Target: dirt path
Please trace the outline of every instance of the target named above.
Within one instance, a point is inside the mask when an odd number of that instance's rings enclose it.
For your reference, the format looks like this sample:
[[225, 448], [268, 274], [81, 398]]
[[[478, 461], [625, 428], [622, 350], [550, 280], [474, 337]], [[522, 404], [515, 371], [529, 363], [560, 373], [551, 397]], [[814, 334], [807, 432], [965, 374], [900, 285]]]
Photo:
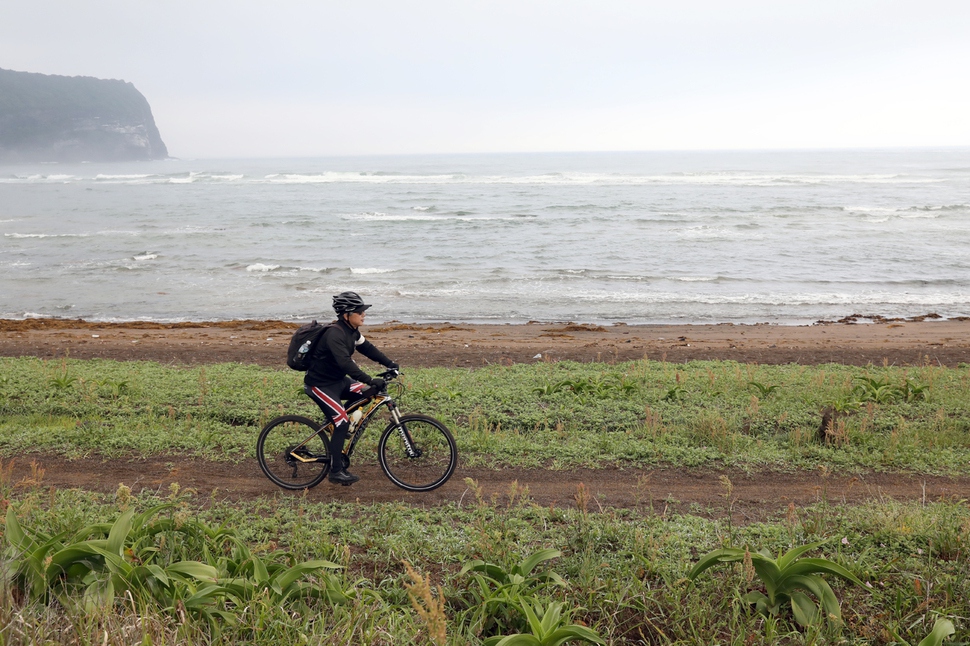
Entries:
[[[604, 326], [563, 323], [535, 323], [518, 325], [412, 324], [393, 322], [368, 327], [364, 333], [404, 368], [438, 366], [477, 367], [490, 364], [529, 363], [560, 360], [616, 362], [646, 358], [677, 363], [695, 360], [732, 360], [744, 363], [775, 364], [802, 364], [841, 363], [849, 365], [910, 365], [928, 363], [952, 366], [970, 362], [970, 319], [922, 320], [931, 316], [902, 320], [845, 318], [844, 322], [802, 326], [760, 325], [616, 325]], [[147, 360], [177, 364], [201, 364], [217, 362], [254, 363], [283, 369], [286, 347], [296, 325], [277, 321], [245, 321], [163, 324], [146, 322], [104, 323], [57, 319], [0, 320], [0, 356], [35, 356], [48, 359], [68, 356], [77, 359]]]
[[[421, 506], [458, 502], [468, 505], [475, 503], [475, 493], [465, 482], [466, 477], [475, 480], [487, 499], [506, 504], [510, 491], [527, 489], [529, 498], [541, 506], [577, 506], [582, 485], [588, 493], [587, 508], [591, 511], [612, 508], [638, 509], [645, 513], [694, 513], [724, 518], [728, 505], [725, 475], [733, 486], [731, 497], [736, 522], [754, 522], [784, 514], [792, 502], [797, 508], [825, 499], [831, 502], [856, 504], [874, 499], [924, 501], [970, 498], [970, 477], [952, 478], [937, 476], [872, 473], [850, 476], [806, 472], [778, 473], [770, 472], [754, 473], [669, 469], [581, 469], [566, 471], [519, 469], [459, 469], [448, 483], [432, 493], [416, 494], [400, 490], [384, 477], [376, 465], [363, 463], [353, 468], [362, 480], [350, 488], [323, 483], [307, 493], [309, 502], [343, 501], [368, 503], [398, 501]], [[254, 460], [235, 465], [176, 457], [142, 460], [61, 459], [50, 458], [18, 459], [3, 469], [18, 487], [74, 487], [107, 493], [115, 491], [122, 482], [137, 492], [144, 490], [166, 493], [171, 482], [195, 489], [201, 499], [213, 495], [220, 500], [243, 500], [276, 495], [294, 497], [302, 494], [279, 490], [264, 477]], [[39, 477], [32, 465], [44, 471]]]
[[[677, 362], [704, 359], [726, 359], [753, 363], [938, 364], [953, 366], [970, 361], [970, 320], [963, 318], [941, 321], [933, 314], [906, 320], [851, 316], [838, 322], [808, 326], [746, 325], [709, 325], [597, 326], [566, 323], [536, 323], [521, 325], [409, 324], [392, 322], [370, 327], [367, 334], [404, 366], [479, 366], [488, 364], [563, 360], [616, 361], [644, 358]], [[434, 505], [452, 501], [473, 504], [475, 495], [463, 481], [470, 477], [501, 503], [517, 482], [538, 505], [576, 506], [580, 483], [588, 489], [590, 508], [634, 508], [662, 513], [689, 512], [723, 516], [729, 503], [722, 477], [727, 475], [734, 487], [731, 499], [738, 522], [752, 521], [784, 513], [791, 502], [800, 507], [823, 499], [853, 503], [879, 498], [933, 501], [943, 496], [970, 499], [970, 477], [958, 478], [892, 474], [823, 477], [820, 473], [746, 473], [662, 468], [554, 471], [514, 469], [461, 469], [442, 489], [426, 494], [410, 494], [393, 486], [370, 460], [353, 467], [363, 480], [350, 488], [322, 484], [308, 493], [310, 501], [400, 501], [418, 505]], [[278, 321], [247, 321], [164, 324], [142, 322], [108, 323], [46, 319], [21, 321], [0, 320], [0, 356], [25, 356], [149, 360], [183, 365], [233, 361], [281, 367], [287, 343], [295, 325]], [[201, 497], [248, 499], [269, 495], [296, 496], [272, 486], [253, 461], [234, 466], [174, 456], [152, 460], [67, 460], [55, 457], [37, 459], [44, 472], [41, 486], [76, 487], [112, 493], [120, 482], [139, 489], [166, 490], [171, 481], [196, 489]], [[17, 483], [31, 476], [30, 459], [20, 458], [9, 475]]]

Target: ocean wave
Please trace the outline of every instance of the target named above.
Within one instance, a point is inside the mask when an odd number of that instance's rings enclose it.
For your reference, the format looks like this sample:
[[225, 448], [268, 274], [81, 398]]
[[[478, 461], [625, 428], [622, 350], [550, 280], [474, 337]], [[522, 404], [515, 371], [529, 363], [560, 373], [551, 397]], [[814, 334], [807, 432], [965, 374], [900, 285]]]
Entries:
[[846, 206], [841, 209], [848, 212], [863, 213], [889, 213], [891, 214], [899, 212], [899, 209], [890, 207], [859, 206], [858, 206]]
[[650, 178], [655, 181], [666, 181], [672, 183], [747, 186], [760, 187], [794, 185], [855, 184], [914, 184], [935, 183], [945, 181], [939, 178], [916, 177], [897, 174], [872, 174], [850, 175], [822, 174], [795, 174], [714, 172], [708, 173], [656, 176]]
[[910, 219], [937, 219], [948, 213], [970, 210], [970, 205], [956, 204], [958, 205], [938, 205], [902, 207], [898, 208], [886, 207], [856, 206], [841, 207], [844, 212], [864, 214], [870, 216], [877, 215], [883, 216], [879, 219], [872, 219], [868, 221], [885, 222], [891, 218]]
[[436, 221], [444, 218], [434, 215], [395, 215], [378, 212], [367, 213], [347, 214], [340, 217], [345, 220], [380, 221]]
[[704, 225], [692, 226], [694, 227], [672, 229], [671, 231], [679, 237], [683, 238], [705, 240], [742, 240], [749, 241], [760, 240], [765, 237], [761, 235], [752, 235], [739, 230], [734, 227]]
[[[320, 274], [328, 274], [337, 271], [331, 267], [294, 266], [270, 262], [250, 263], [244, 267], [245, 271], [256, 273], [272, 273], [277, 276], [292, 276], [302, 272]], [[233, 264], [229, 267], [236, 268], [242, 267], [241, 264]]]
[[448, 214], [391, 214], [378, 212], [347, 214], [340, 216], [343, 220], [355, 220], [377, 222], [432, 222], [455, 221], [468, 222], [491, 221], [519, 221], [536, 218], [534, 214], [521, 214], [506, 216], [475, 215], [467, 211], [456, 211]]
[[836, 184], [926, 184], [947, 181], [941, 178], [920, 177], [900, 174], [816, 174], [721, 172], [677, 173], [646, 175], [611, 173], [562, 172], [533, 175], [471, 175], [463, 173], [432, 174], [426, 175], [334, 171], [315, 174], [286, 173], [266, 175], [263, 180], [270, 183], [293, 184], [335, 183], [412, 184], [497, 184], [550, 186], [563, 185], [691, 185], [770, 186]]
[[[272, 184], [325, 184], [329, 183], [438, 185], [459, 184], [561, 186], [601, 186], [678, 185], [760, 187], [813, 185], [866, 184], [908, 185], [946, 182], [945, 178], [910, 175], [898, 173], [828, 174], [722, 171], [649, 174], [594, 172], [558, 172], [518, 175], [494, 174], [474, 174], [459, 172], [420, 174], [373, 171], [327, 171], [316, 173], [272, 173], [261, 176], [248, 176], [243, 173], [201, 170], [169, 174], [145, 173], [98, 173], [89, 179], [94, 182], [138, 184], [153, 183], [182, 184], [198, 182]], [[86, 181], [84, 177], [71, 174], [33, 174], [2, 177], [0, 182], [67, 182]]]
[[191, 235], [200, 234], [206, 234], [226, 231], [228, 227], [204, 226], [187, 226], [169, 230], [164, 233], [171, 235], [172, 234], [187, 234]]
[[[569, 298], [574, 301], [589, 304], [599, 304], [605, 307], [623, 304], [645, 306], [679, 304], [686, 306], [707, 305], [747, 305], [770, 306], [782, 310], [795, 307], [841, 306], [847, 309], [868, 306], [916, 306], [926, 308], [964, 306], [970, 305], [970, 292], [935, 292], [927, 294], [902, 293], [885, 291], [861, 293], [853, 292], [746, 292], [734, 293], [702, 292], [654, 291], [578, 290], [573, 287], [568, 290]], [[560, 303], [567, 292], [552, 291], [523, 293], [532, 303], [542, 305]], [[475, 297], [485, 300], [489, 299], [490, 294], [478, 292]], [[441, 297], [456, 295], [449, 290], [442, 290]], [[433, 292], [423, 295], [427, 298], [432, 296]], [[493, 297], [498, 298], [502, 295], [496, 293]]]
[[[401, 319], [411, 313], [510, 320], [621, 317], [630, 321], [651, 317], [735, 320], [750, 315], [773, 321], [793, 314], [829, 318], [833, 312], [970, 312], [970, 260], [967, 256], [970, 174], [945, 171], [941, 166], [970, 168], [968, 152], [949, 162], [926, 153], [745, 154], [609, 156], [527, 156], [216, 161], [11, 167], [2, 173], [1, 197], [0, 294], [16, 294], [19, 310], [56, 314], [64, 303], [74, 304], [71, 315], [179, 317], [276, 317], [345, 289], [358, 289], [379, 304], [380, 314]], [[165, 284], [175, 285], [180, 297], [153, 297], [163, 267]], [[403, 172], [352, 172], [356, 164]], [[349, 243], [325, 250], [340, 230]], [[29, 280], [29, 293], [16, 291]]]
[[321, 273], [328, 273], [334, 270], [332, 268], [324, 267], [318, 267], [301, 266], [293, 269], [300, 272]]
[[589, 269], [561, 269], [547, 276], [543, 275], [538, 276], [534, 280], [545, 281], [567, 280], [575, 282], [580, 281], [594, 281], [598, 282], [609, 281], [640, 283], [656, 283], [667, 281], [690, 283], [737, 282], [752, 282], [754, 279], [744, 278], [733, 278], [717, 275], [691, 276], [682, 276], [658, 274], [623, 274], [609, 271]]
[[915, 206], [910, 207], [904, 211], [911, 212], [924, 213], [932, 215], [932, 217], [938, 217], [938, 215], [942, 213], [966, 211], [970, 211], [970, 204], [951, 204], [949, 205], [937, 205]]
[[[127, 184], [132, 185], [155, 184], [187, 184], [199, 182], [224, 183], [237, 182], [245, 178], [245, 174], [199, 171], [189, 171], [171, 174], [155, 174], [149, 173], [127, 174], [99, 174], [93, 177], [94, 182], [108, 184]], [[73, 180], [83, 180], [83, 178], [72, 176]]]
[[94, 177], [95, 180], [139, 180], [158, 176], [149, 174], [99, 174]]
[[263, 180], [275, 184], [305, 184], [328, 183], [361, 183], [384, 184], [426, 184], [449, 183], [457, 180], [459, 176], [453, 175], [402, 175], [387, 173], [378, 173], [329, 171], [317, 174], [299, 174], [295, 173], [266, 175]]
[[56, 182], [66, 183], [77, 178], [76, 176], [68, 174], [51, 174], [49, 175], [37, 174], [31, 175], [13, 175], [0, 178], [0, 183], [58, 183]]
[[45, 238], [77, 238], [90, 237], [90, 234], [85, 233], [75, 234], [53, 234], [35, 233], [31, 234], [11, 233], [5, 233], [4, 236], [15, 239], [28, 238], [36, 238], [40, 239]]

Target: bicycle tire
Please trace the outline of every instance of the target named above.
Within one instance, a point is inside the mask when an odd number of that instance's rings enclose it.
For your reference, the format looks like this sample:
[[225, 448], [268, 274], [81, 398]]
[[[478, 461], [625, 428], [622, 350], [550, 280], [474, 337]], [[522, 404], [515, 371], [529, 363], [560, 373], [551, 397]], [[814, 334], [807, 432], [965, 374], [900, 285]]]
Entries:
[[[383, 432], [378, 445], [378, 454], [381, 467], [387, 477], [400, 488], [414, 492], [427, 492], [442, 486], [454, 473], [458, 460], [457, 446], [451, 433], [443, 423], [429, 416], [413, 414], [401, 416], [400, 423], [391, 422]], [[414, 442], [410, 453], [404, 438], [405, 434]]]
[[[312, 488], [321, 482], [329, 473], [330, 463], [327, 440], [319, 435], [322, 425], [308, 418], [295, 415], [286, 415], [271, 420], [262, 430], [257, 441], [256, 453], [260, 468], [271, 481], [282, 488], [290, 490], [299, 490]], [[302, 461], [292, 455], [289, 450], [296, 446], [301, 446], [296, 452], [308, 461]]]

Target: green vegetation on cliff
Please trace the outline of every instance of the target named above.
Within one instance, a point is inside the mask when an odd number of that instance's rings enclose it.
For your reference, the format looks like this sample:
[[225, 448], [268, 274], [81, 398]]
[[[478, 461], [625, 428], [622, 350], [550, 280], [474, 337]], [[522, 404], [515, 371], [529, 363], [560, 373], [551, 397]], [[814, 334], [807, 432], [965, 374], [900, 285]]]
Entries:
[[113, 161], [164, 159], [169, 155], [155, 124], [148, 100], [130, 83], [119, 80], [106, 80], [89, 77], [72, 77], [19, 72], [0, 69], [0, 162], [46, 162]]

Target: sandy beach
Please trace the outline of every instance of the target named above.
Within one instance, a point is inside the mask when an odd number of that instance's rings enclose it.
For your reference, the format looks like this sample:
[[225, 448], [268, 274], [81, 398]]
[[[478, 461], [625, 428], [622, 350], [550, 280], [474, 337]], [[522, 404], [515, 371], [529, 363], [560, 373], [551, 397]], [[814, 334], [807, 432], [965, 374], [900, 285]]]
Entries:
[[[930, 363], [953, 367], [970, 361], [970, 320], [963, 318], [942, 320], [932, 314], [908, 319], [889, 319], [852, 316], [836, 321], [797, 326], [764, 324], [746, 325], [598, 325], [532, 322], [518, 325], [431, 324], [391, 322], [364, 327], [364, 334], [403, 366], [472, 366], [560, 360], [616, 362], [646, 358], [659, 361], [726, 360], [764, 364], [807, 364], [840, 363], [854, 365], [912, 365]], [[143, 322], [105, 323], [60, 319], [31, 319], [27, 320], [0, 320], [0, 356], [33, 356], [49, 359], [67, 357], [82, 359], [146, 360], [178, 364], [234, 362], [284, 366], [286, 345], [296, 325], [279, 321], [244, 321], [165, 324]]]

